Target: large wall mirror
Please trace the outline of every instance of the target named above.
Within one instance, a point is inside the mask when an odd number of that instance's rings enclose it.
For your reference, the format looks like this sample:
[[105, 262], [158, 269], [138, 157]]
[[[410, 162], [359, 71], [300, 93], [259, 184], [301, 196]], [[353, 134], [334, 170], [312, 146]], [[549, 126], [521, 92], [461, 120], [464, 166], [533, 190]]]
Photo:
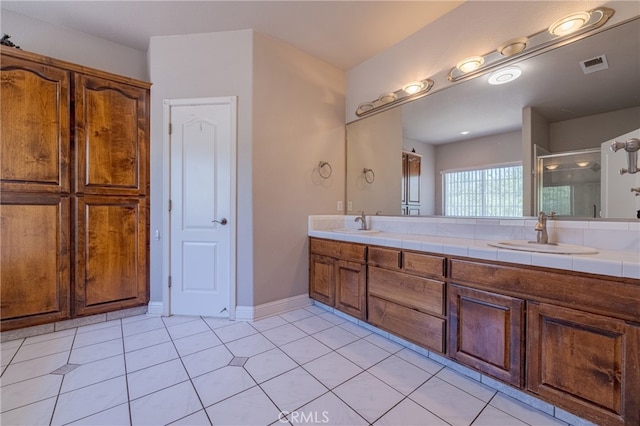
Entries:
[[[559, 210], [559, 217], [635, 219], [640, 208], [640, 198], [631, 189], [640, 187], [640, 173], [619, 175], [619, 165], [626, 163], [627, 152], [610, 153], [609, 144], [617, 138], [640, 136], [640, 20], [636, 18], [571, 43], [522, 60], [516, 64], [522, 71], [521, 77], [507, 84], [489, 85], [486, 74], [432, 93], [419, 99], [347, 124], [347, 173], [346, 192], [347, 212], [388, 215], [518, 216], [533, 216], [539, 209]], [[501, 193], [500, 198], [492, 194], [492, 190], [485, 191], [485, 200], [474, 200], [479, 205], [467, 206], [455, 196], [463, 196], [470, 182]], [[599, 64], [597, 72], [580, 65], [591, 60]]]

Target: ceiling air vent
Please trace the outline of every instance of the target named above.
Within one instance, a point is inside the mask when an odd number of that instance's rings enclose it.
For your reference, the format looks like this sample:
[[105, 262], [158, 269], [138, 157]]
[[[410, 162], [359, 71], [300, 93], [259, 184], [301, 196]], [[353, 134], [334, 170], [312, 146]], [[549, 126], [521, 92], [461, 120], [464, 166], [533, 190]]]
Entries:
[[605, 55], [602, 55], [586, 60], [580, 62], [580, 65], [584, 73], [584, 74], [588, 74], [599, 71], [608, 69], [608, 65], [607, 60]]

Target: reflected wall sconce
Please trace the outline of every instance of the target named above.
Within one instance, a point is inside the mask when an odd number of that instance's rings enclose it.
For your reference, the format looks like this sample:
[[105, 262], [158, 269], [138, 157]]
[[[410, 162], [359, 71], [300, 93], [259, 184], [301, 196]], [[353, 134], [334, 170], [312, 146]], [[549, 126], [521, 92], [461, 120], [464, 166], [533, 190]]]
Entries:
[[373, 170], [369, 168], [364, 168], [363, 170], [364, 180], [368, 183], [370, 184], [374, 182], [375, 180], [375, 174]]
[[330, 164], [328, 162], [324, 161], [320, 161], [318, 167], [318, 172], [321, 178], [326, 179], [327, 179], [331, 176], [332, 172], [332, 168]]
[[480, 56], [473, 56], [462, 60], [449, 71], [448, 80], [454, 82], [474, 77], [513, 61], [517, 58], [521, 58], [538, 51], [546, 49], [598, 28], [605, 24], [615, 11], [605, 7], [600, 7], [590, 11], [573, 13], [557, 20], [546, 29], [531, 35], [510, 40], [499, 46], [496, 50]]
[[392, 106], [404, 103], [411, 100], [416, 99], [426, 94], [432, 87], [434, 83], [429, 79], [425, 79], [423, 80], [410, 82], [406, 84], [400, 89], [394, 92], [384, 93], [380, 95], [377, 99], [370, 102], [366, 102], [362, 103], [357, 107], [356, 114], [359, 117], [386, 109]]

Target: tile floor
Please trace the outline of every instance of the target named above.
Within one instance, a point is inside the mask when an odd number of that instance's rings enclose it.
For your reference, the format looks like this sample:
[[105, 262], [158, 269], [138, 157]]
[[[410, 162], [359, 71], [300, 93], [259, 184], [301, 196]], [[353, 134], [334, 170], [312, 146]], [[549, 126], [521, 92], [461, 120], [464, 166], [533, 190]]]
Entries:
[[552, 425], [565, 423], [463, 375], [365, 328], [316, 306], [312, 306], [254, 322], [234, 322], [217, 318], [136, 316], [2, 343], [1, 410], [1, 425], [143, 425], [276, 425], [285, 424], [368, 425]]

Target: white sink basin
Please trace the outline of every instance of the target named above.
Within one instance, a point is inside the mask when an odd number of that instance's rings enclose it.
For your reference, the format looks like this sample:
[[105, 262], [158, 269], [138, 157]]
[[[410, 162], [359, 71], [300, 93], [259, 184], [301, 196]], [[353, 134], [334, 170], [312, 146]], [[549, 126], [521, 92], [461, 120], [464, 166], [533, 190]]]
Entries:
[[353, 234], [371, 234], [381, 232], [378, 230], [371, 229], [365, 230], [349, 228], [340, 228], [338, 229], [333, 229], [332, 232], [342, 233]]
[[495, 247], [514, 250], [543, 253], [566, 254], [597, 254], [598, 250], [589, 247], [567, 244], [555, 243], [541, 244], [533, 241], [519, 240], [511, 240], [505, 241], [489, 242], [488, 245]]

